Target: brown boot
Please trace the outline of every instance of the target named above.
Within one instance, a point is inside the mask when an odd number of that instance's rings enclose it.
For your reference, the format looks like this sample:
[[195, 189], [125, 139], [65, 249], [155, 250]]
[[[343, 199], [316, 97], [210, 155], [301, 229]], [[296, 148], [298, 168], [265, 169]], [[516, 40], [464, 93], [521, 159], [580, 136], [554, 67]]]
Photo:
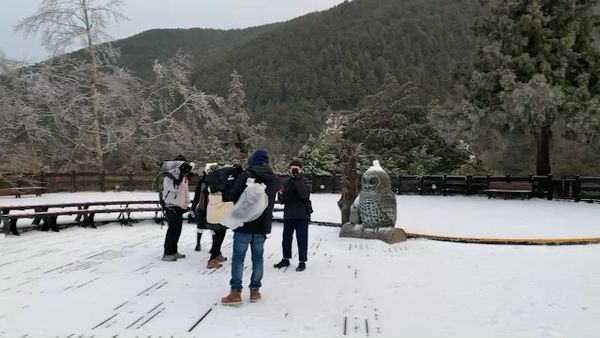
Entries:
[[227, 261], [227, 257], [225, 257], [221, 254], [219, 255], [216, 257], [215, 256], [215, 260], [216, 260], [220, 263]]
[[207, 266], [208, 269], [215, 269], [220, 268], [223, 266], [215, 259], [211, 260], [209, 260]]
[[242, 293], [234, 290], [231, 290], [228, 296], [222, 298], [221, 301], [222, 305], [241, 305], [242, 303], [241, 294]]
[[259, 289], [251, 289], [250, 292], [250, 302], [253, 303], [257, 302], [261, 300], [261, 294], [259, 291]]

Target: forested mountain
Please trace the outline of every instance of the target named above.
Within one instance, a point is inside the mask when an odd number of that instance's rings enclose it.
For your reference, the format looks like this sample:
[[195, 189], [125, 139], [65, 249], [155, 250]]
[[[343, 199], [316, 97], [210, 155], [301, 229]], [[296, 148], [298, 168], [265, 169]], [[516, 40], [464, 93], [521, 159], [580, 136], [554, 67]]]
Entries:
[[471, 28], [475, 19], [482, 11], [478, 0], [354, 0], [320, 13], [313, 13], [286, 23], [247, 42], [212, 62], [200, 63], [194, 79], [196, 84], [208, 91], [222, 93], [226, 87], [226, 74], [234, 68], [241, 74], [246, 85], [249, 107], [255, 120], [265, 121], [287, 139], [293, 139], [294, 134], [314, 132], [321, 126], [314, 119], [324, 119], [323, 112], [327, 109], [353, 109], [363, 97], [374, 92], [379, 88], [388, 72], [397, 78], [400, 83], [411, 81], [417, 86], [421, 100], [425, 102], [433, 98], [443, 100], [448, 94], [453, 82], [453, 73], [469, 68], [472, 63], [474, 42]]
[[266, 121], [272, 134], [281, 137], [281, 146], [296, 150], [310, 133], [320, 132], [324, 120], [328, 109], [354, 109], [362, 98], [377, 91], [383, 83], [386, 72], [392, 75], [401, 83], [413, 81], [424, 104], [432, 99], [445, 100], [454, 82], [453, 76], [471, 68], [474, 46], [471, 27], [482, 10], [478, 0], [356, 0], [347, 2], [326, 11], [310, 14], [287, 22], [240, 30], [223, 31], [202, 29], [152, 30], [114, 43], [122, 51], [121, 64], [132, 70], [140, 77], [149, 79], [154, 59], [165, 59], [181, 49], [197, 58], [198, 67], [193, 79], [196, 86], [204, 91], [225, 94], [229, 75], [234, 69], [239, 72], [245, 84], [250, 114], [255, 122]]
[[152, 67], [155, 59], [164, 60], [173, 56], [180, 50], [190, 54], [197, 59], [199, 65], [213, 58], [226, 53], [252, 39], [279, 26], [281, 24], [271, 24], [246, 29], [228, 30], [204, 29], [199, 28], [187, 29], [153, 29], [113, 43], [121, 52], [120, 64], [130, 69], [137, 75], [144, 79], [149, 79], [152, 75]]

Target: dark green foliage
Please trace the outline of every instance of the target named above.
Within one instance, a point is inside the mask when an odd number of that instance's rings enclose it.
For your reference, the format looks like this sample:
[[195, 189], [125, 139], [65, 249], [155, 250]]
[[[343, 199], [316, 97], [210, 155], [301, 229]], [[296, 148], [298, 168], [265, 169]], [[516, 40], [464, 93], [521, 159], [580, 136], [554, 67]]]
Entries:
[[417, 100], [415, 87], [410, 83], [400, 85], [394, 77], [388, 74], [381, 91], [364, 99], [355, 112], [350, 118], [345, 129], [344, 137], [356, 143], [363, 143], [364, 151], [371, 156], [373, 160], [379, 159], [383, 167], [399, 173], [422, 174], [450, 172], [467, 161], [467, 153], [453, 146], [449, 146], [429, 123], [427, 107], [420, 105]]
[[[152, 69], [155, 59], [165, 60], [176, 55], [178, 51], [182, 51], [193, 56], [198, 64], [202, 64], [232, 50], [248, 41], [253, 39], [262, 34], [278, 27], [281, 24], [272, 24], [257, 27], [235, 30], [202, 29], [198, 28], [188, 29], [153, 29], [113, 43], [114, 46], [120, 49], [122, 55], [119, 64], [128, 68], [140, 77], [146, 80], [152, 80], [153, 73]], [[229, 73], [234, 70], [230, 68]]]
[[550, 0], [542, 1], [520, 0], [492, 0], [488, 14], [477, 20], [475, 31], [479, 37], [478, 58], [468, 88], [468, 103], [471, 114], [466, 114], [470, 120], [480, 120], [476, 125], [486, 133], [492, 128], [508, 137], [506, 131], [528, 133], [534, 136], [537, 151], [536, 162], [537, 174], [544, 175], [551, 173], [550, 160], [551, 147], [550, 140], [556, 132], [556, 123], [560, 122], [567, 127], [562, 130], [589, 144], [593, 143], [600, 130], [600, 48], [592, 32], [600, 21], [594, 11], [600, 0]]
[[363, 97], [375, 92], [383, 82], [386, 73], [390, 73], [403, 83], [411, 80], [419, 89], [420, 102], [428, 102], [431, 97], [443, 99], [452, 83], [452, 73], [459, 65], [470, 64], [474, 45], [470, 28], [480, 11], [478, 0], [409, 0], [399, 1], [377, 0], [357, 0], [344, 3], [328, 11], [308, 15], [286, 23], [249, 41], [214, 61], [200, 64], [194, 79], [196, 85], [210, 92], [225, 93], [227, 73], [235, 69], [242, 75], [246, 83], [249, 109], [253, 118], [266, 121], [280, 135], [292, 138], [299, 133], [302, 140], [310, 133], [316, 133], [315, 123], [324, 120], [322, 113], [327, 107], [334, 109], [354, 109]]

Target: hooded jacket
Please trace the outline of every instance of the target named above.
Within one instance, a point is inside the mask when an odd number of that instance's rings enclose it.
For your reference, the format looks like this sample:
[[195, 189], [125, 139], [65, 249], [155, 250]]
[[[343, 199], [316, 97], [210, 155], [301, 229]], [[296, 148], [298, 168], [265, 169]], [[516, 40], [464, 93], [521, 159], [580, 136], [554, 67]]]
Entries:
[[237, 202], [246, 187], [247, 178], [254, 178], [257, 183], [262, 183], [266, 185], [265, 193], [268, 195], [268, 205], [260, 217], [253, 221], [246, 223], [241, 227], [234, 230], [235, 232], [253, 234], [267, 234], [271, 233], [272, 221], [272, 216], [276, 194], [280, 186], [280, 180], [267, 165], [251, 165], [248, 169], [241, 173], [237, 178], [233, 187], [225, 197], [234, 202]]

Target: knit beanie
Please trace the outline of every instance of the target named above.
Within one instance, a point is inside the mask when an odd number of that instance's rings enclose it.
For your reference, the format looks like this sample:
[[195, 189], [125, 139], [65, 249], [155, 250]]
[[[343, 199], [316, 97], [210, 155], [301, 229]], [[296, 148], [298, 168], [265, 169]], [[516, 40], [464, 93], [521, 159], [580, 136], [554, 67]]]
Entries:
[[263, 166], [268, 164], [269, 162], [269, 157], [268, 152], [264, 149], [257, 149], [250, 157], [248, 163], [251, 166]]

